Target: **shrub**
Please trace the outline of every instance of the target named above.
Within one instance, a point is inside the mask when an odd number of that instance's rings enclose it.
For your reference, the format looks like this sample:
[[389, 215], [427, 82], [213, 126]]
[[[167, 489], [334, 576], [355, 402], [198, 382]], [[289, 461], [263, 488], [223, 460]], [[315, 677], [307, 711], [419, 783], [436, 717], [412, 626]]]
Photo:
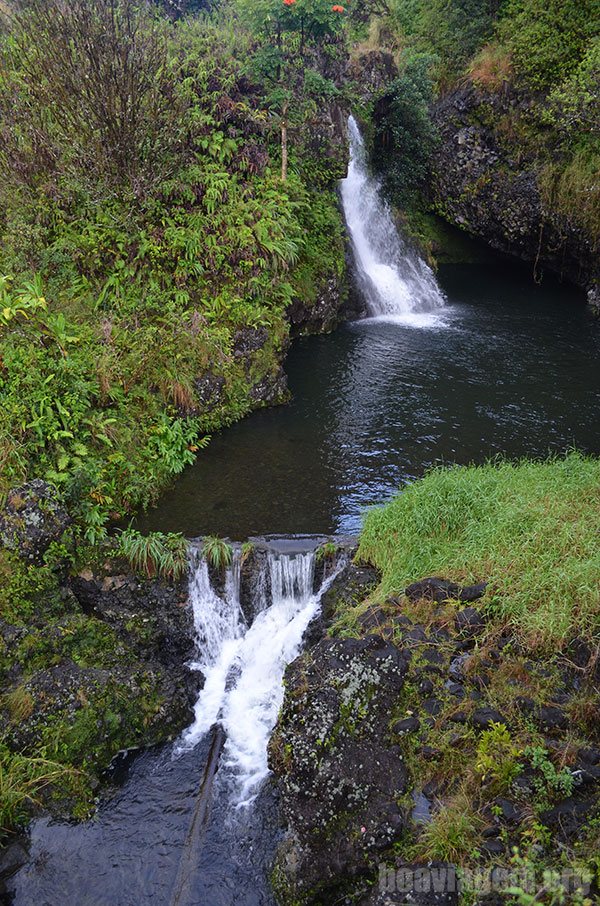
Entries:
[[385, 94], [377, 101], [374, 114], [375, 129], [373, 144], [373, 162], [375, 167], [384, 174], [386, 185], [393, 199], [400, 205], [406, 205], [412, 200], [417, 189], [422, 186], [427, 173], [429, 159], [437, 141], [437, 134], [430, 117], [429, 107], [433, 97], [433, 84], [430, 74], [431, 58], [422, 54], [409, 58], [402, 74], [386, 88]]
[[534, 90], [545, 90], [567, 78], [577, 67], [585, 53], [589, 42], [595, 35], [597, 28], [597, 0], [509, 0], [499, 30], [500, 35], [510, 52], [516, 73]]
[[78, 180], [104, 177], [121, 182], [154, 180], [166, 149], [178, 141], [178, 109], [169, 75], [166, 22], [162, 22], [149, 3], [142, 0], [30, 0], [11, 15], [10, 41], [4, 43], [0, 107], [4, 123], [3, 152], [11, 170], [30, 176], [33, 168], [39, 173], [76, 170]]

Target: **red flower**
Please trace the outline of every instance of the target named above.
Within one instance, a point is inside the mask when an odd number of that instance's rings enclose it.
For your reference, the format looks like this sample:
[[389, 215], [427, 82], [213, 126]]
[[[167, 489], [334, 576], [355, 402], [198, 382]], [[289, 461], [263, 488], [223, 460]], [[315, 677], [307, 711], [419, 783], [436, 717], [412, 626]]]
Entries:
[[296, 0], [283, 0], [284, 5], [289, 6], [290, 6], [296, 3]]
[[[345, 12], [345, 8], [343, 6], [339, 5], [333, 5], [331, 8], [333, 12], [339, 13], [343, 13]], [[283, 1], [286, 2], [286, 0]]]

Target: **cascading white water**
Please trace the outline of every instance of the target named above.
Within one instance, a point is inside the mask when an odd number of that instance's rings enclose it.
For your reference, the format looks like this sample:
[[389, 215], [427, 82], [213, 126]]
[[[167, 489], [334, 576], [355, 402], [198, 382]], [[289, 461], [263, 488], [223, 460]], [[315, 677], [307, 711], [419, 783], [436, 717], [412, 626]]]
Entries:
[[195, 665], [206, 677], [195, 707], [195, 721], [184, 734], [176, 750], [180, 752], [192, 748], [216, 722], [220, 722], [227, 735], [222, 761], [232, 775], [236, 805], [251, 803], [267, 773], [267, 744], [283, 700], [283, 674], [286, 666], [299, 652], [305, 630], [318, 611], [322, 595], [334, 579], [342, 564], [325, 579], [317, 593], [313, 592], [315, 561], [315, 551], [285, 555], [269, 550], [266, 565], [270, 580], [258, 584], [264, 591], [266, 600], [256, 602], [256, 616], [250, 627], [246, 628], [239, 600], [239, 558], [227, 572], [224, 595], [220, 596], [212, 586], [206, 562], [201, 558], [191, 566], [190, 592], [201, 658]]
[[423, 260], [406, 245], [399, 234], [388, 206], [382, 196], [379, 186], [369, 173], [365, 146], [355, 118], [349, 117], [350, 159], [348, 175], [341, 183], [341, 194], [344, 213], [351, 240], [358, 278], [367, 303], [369, 316], [417, 325], [431, 322], [431, 313], [444, 306], [444, 298], [432, 271]]

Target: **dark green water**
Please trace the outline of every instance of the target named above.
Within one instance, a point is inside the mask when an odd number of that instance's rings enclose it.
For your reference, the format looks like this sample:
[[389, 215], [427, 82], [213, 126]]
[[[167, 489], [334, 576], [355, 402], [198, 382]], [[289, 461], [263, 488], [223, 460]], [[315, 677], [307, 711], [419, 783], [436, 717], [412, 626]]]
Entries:
[[499, 453], [512, 457], [545, 455], [574, 445], [585, 451], [600, 453], [600, 325], [587, 311], [582, 292], [547, 279], [540, 287], [532, 282], [530, 272], [505, 262], [488, 265], [447, 266], [438, 276], [449, 303], [440, 318], [426, 327], [411, 327], [383, 321], [358, 322], [344, 326], [333, 335], [296, 341], [285, 364], [294, 401], [289, 406], [260, 411], [221, 434], [163, 497], [158, 507], [139, 520], [141, 529], [181, 531], [190, 536], [215, 533], [239, 539], [266, 532], [354, 532], [360, 527], [361, 511], [390, 497], [402, 484], [422, 474], [431, 464], [480, 462]]

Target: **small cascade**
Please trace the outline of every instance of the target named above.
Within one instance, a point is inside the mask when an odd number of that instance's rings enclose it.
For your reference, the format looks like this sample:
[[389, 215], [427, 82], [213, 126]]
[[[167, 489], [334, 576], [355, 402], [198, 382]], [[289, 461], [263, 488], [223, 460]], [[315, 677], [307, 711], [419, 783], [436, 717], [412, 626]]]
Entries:
[[240, 556], [238, 551], [227, 573], [222, 594], [214, 588], [206, 562], [198, 554], [192, 563], [190, 585], [200, 657], [193, 666], [202, 671], [205, 681], [195, 706], [195, 720], [182, 737], [175, 751], [180, 754], [193, 748], [217, 722], [221, 725], [227, 736], [221, 761], [220, 775], [226, 774], [235, 805], [240, 806], [251, 803], [268, 773], [267, 744], [283, 700], [283, 676], [286, 665], [299, 654], [305, 630], [318, 612], [321, 598], [343, 565], [342, 559], [315, 593], [314, 586], [316, 556], [314, 550], [290, 553], [269, 550], [263, 559], [264, 581], [260, 577], [256, 587], [263, 590], [264, 600], [256, 602], [254, 620], [249, 628], [245, 624], [240, 603]]
[[369, 172], [365, 145], [354, 117], [349, 118], [350, 158], [348, 177], [341, 182], [341, 194], [344, 213], [351, 240], [357, 274], [370, 316], [419, 326], [437, 320], [430, 314], [444, 306], [444, 298], [431, 269], [402, 239], [378, 185]]
[[229, 676], [234, 664], [245, 625], [240, 603], [241, 550], [236, 547], [233, 551], [232, 562], [226, 571], [223, 594], [219, 594], [212, 585], [207, 561], [196, 549], [191, 553], [189, 595], [192, 606], [199, 658], [190, 666], [205, 676], [204, 685], [196, 702], [194, 723], [186, 730], [176, 750], [180, 752], [193, 747], [199, 740], [217, 721]]

